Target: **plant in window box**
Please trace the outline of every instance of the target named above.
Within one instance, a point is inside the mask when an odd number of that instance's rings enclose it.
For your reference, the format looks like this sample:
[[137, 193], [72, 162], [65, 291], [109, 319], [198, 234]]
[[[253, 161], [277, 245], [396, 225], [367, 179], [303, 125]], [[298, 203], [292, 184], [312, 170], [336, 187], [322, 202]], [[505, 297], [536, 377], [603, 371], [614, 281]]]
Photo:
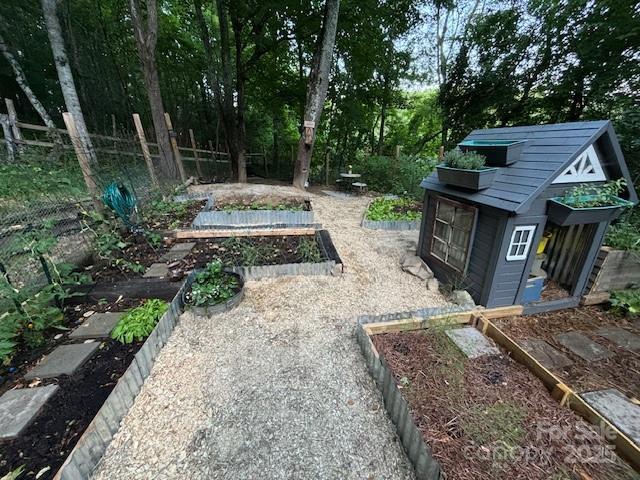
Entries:
[[488, 188], [492, 184], [498, 169], [494, 167], [486, 167], [485, 162], [485, 157], [472, 151], [464, 152], [458, 149], [455, 149], [444, 154], [444, 162], [436, 167], [439, 181], [454, 186], [476, 191]]
[[225, 270], [221, 261], [211, 261], [201, 271], [197, 273], [191, 286], [191, 290], [186, 292], [184, 298], [185, 304], [190, 306], [197, 315], [204, 316], [208, 316], [228, 310], [236, 306], [242, 299], [244, 290], [242, 277], [235, 273]]
[[618, 196], [626, 187], [626, 181], [622, 178], [597, 185], [581, 184], [572, 188], [561, 197], [556, 197], [549, 200], [547, 214], [550, 220], [561, 226], [580, 224], [598, 223], [611, 220], [617, 217], [624, 208], [631, 207], [633, 203]]

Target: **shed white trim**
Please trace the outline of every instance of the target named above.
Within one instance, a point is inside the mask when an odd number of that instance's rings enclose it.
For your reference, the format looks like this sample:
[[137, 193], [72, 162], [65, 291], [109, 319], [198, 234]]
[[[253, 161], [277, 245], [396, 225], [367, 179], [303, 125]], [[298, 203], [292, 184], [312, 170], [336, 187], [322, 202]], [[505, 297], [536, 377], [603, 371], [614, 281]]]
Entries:
[[552, 184], [572, 183], [589, 182], [606, 181], [606, 177], [599, 158], [593, 145], [590, 145], [575, 161], [553, 180]]
[[506, 261], [518, 261], [527, 259], [536, 228], [536, 225], [523, 225], [521, 226], [516, 226], [513, 231], [506, 257]]

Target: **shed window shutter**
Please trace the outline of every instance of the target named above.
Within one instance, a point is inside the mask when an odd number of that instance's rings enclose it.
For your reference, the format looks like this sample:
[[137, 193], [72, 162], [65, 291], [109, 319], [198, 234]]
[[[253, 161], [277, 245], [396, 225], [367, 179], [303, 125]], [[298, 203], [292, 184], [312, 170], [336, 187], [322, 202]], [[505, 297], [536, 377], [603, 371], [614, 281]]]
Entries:
[[552, 182], [553, 184], [570, 183], [606, 181], [606, 177], [599, 159], [593, 145], [590, 145], [581, 155]]

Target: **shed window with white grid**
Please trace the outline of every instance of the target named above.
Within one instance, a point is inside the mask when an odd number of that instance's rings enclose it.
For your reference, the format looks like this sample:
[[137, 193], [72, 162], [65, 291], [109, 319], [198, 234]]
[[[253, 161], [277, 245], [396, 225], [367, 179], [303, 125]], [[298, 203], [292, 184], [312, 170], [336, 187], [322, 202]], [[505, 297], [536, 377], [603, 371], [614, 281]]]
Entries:
[[536, 228], [535, 224], [527, 226], [516, 226], [513, 231], [506, 259], [508, 261], [526, 260], [531, 246]]

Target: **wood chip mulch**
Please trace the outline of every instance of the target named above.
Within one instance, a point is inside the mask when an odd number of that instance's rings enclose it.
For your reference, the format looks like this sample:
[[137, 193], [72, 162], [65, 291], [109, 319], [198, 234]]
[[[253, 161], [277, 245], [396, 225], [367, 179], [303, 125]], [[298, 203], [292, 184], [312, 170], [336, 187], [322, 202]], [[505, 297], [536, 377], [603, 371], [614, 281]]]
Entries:
[[[640, 336], [640, 325], [635, 318], [617, 315], [600, 306], [584, 306], [573, 309], [568, 309], [534, 315], [503, 318], [495, 321], [497, 326], [516, 341], [531, 338], [543, 339], [572, 360], [574, 364], [561, 370], [553, 370], [558, 376], [575, 390], [581, 392], [611, 388], [615, 388], [631, 397], [640, 398], [640, 353], [623, 349], [605, 338], [599, 336], [594, 332], [605, 327], [620, 327]], [[564, 347], [554, 339], [555, 335], [572, 331], [580, 332], [615, 354], [613, 357], [599, 361], [587, 362]]]
[[609, 479], [637, 478], [635, 473], [614, 454], [594, 428], [568, 409], [560, 407], [550, 396], [542, 383], [523, 366], [504, 356], [488, 356], [470, 360], [448, 346], [442, 333], [426, 333], [422, 331], [375, 335], [372, 341], [388, 363], [409, 404], [415, 421], [448, 479], [465, 480], [526, 479], [530, 480]]

